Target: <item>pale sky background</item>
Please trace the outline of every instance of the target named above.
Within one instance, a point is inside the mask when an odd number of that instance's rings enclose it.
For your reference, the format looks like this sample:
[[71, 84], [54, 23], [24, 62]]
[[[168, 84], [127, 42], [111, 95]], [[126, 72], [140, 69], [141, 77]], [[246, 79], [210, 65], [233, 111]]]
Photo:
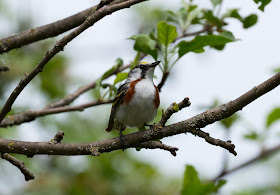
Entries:
[[[192, 106], [172, 116], [172, 122], [179, 122], [203, 111], [199, 107], [211, 104], [214, 98], [218, 98], [225, 103], [236, 98], [267, 79], [273, 75], [272, 69], [280, 66], [279, 43], [280, 28], [278, 23], [280, 2], [275, 0], [266, 7], [264, 13], [258, 10], [253, 0], [237, 0], [233, 1], [224, 0], [222, 12], [228, 8], [239, 8], [243, 17], [255, 12], [259, 17], [258, 23], [253, 27], [247, 30], [242, 29], [240, 22], [233, 19], [228, 21], [230, 24], [228, 28], [239, 41], [228, 44], [222, 52], [209, 49], [203, 54], [190, 53], [184, 57], [177, 63], [161, 93], [161, 106], [166, 108], [171, 103], [175, 101], [179, 102], [185, 97], [189, 96]], [[113, 64], [116, 58], [122, 57], [126, 65], [132, 59], [135, 53], [132, 49], [134, 43], [126, 38], [137, 33], [137, 29], [131, 26], [133, 9], [127, 9], [116, 12], [105, 18], [86, 31], [65, 47], [64, 54], [70, 56], [73, 76], [82, 75], [86, 79], [80, 83], [85, 84], [99, 76]], [[140, 152], [128, 151], [143, 161], [149, 161], [166, 174], [183, 177], [183, 172], [186, 164], [194, 165], [202, 177], [212, 178], [219, 173], [224, 152], [222, 148], [210, 145], [200, 138], [189, 135], [179, 135], [163, 139], [163, 142], [180, 148], [176, 157], [171, 156], [168, 152], [155, 150], [144, 150]], [[230, 140], [236, 145], [237, 156], [230, 155], [230, 167], [237, 165], [256, 155], [259, 151], [255, 144], [241, 138], [249, 127], [261, 131], [265, 125], [265, 117], [276, 105], [280, 106], [280, 91], [279, 87], [273, 91], [263, 96], [245, 108], [239, 113], [244, 119], [233, 127]], [[32, 0], [10, 0], [13, 14], [20, 16], [21, 12], [28, 11], [34, 19], [34, 27], [52, 22], [66, 17], [94, 5], [96, 1], [86, 0], [82, 1], [64, 0], [54, 2], [45, 0], [38, 1]], [[254, 165], [247, 169], [241, 170], [227, 177], [228, 182], [223, 188], [222, 194], [226, 194], [235, 189], [253, 185], [263, 185], [267, 182], [273, 181], [278, 175], [268, 166], [262, 166]], [[162, 5], [166, 9], [175, 9], [180, 6], [180, 0], [153, 0], [142, 4], [149, 4]], [[222, 139], [224, 133], [218, 124], [213, 124], [202, 130], [209, 132], [214, 137]], [[24, 185], [24, 180], [19, 176], [20, 172], [15, 169], [15, 180], [19, 183], [17, 187]], [[33, 89], [27, 89], [21, 94], [16, 103], [27, 97]], [[47, 137], [37, 136], [32, 137], [22, 137], [23, 139], [36, 141], [43, 140]], [[272, 146], [279, 142], [279, 137], [270, 137], [268, 145]], [[34, 133], [36, 125], [31, 123], [23, 127], [22, 131], [26, 133], [34, 126]], [[210, 1], [201, 0], [197, 2], [204, 7], [210, 7]], [[279, 132], [279, 122], [272, 127], [270, 131]], [[34, 107], [40, 108], [43, 104], [39, 101], [34, 103]], [[5, 29], [1, 29], [1, 34], [13, 28], [10, 26]], [[79, 99], [81, 103], [87, 97]], [[103, 106], [94, 109], [103, 110]], [[154, 83], [159, 82], [159, 77]]]

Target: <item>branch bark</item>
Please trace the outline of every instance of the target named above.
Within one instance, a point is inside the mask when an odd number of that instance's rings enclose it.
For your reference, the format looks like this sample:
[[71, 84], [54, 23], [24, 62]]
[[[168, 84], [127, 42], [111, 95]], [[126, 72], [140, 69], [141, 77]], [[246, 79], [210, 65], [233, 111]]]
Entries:
[[9, 154], [5, 153], [0, 153], [0, 156], [1, 158], [6, 160], [15, 166], [20, 169], [20, 170], [23, 174], [25, 178], [26, 181], [34, 179], [35, 177], [32, 172], [29, 171], [25, 166], [24, 162], [21, 161], [17, 159]]
[[[82, 24], [86, 19], [88, 17], [96, 11], [99, 5], [97, 5], [92, 7], [73, 15], [58, 21], [42, 26], [24, 31], [5, 38], [0, 39], [0, 54], [4, 53], [16, 48], [19, 48], [25, 45], [49, 38], [51, 38], [63, 33], [67, 31], [75, 28]], [[123, 1], [118, 0], [111, 2], [111, 5], [114, 4], [122, 2]]]
[[121, 3], [108, 6], [105, 5], [93, 14], [88, 17], [79, 27], [63, 38], [57, 42], [52, 50], [47, 52], [43, 58], [35, 68], [30, 74], [26, 74], [21, 80], [8, 99], [2, 109], [0, 113], [0, 122], [3, 122], [2, 121], [8, 112], [10, 111], [13, 104], [16, 99], [21, 92], [34, 77], [41, 72], [42, 72], [44, 67], [48, 62], [50, 60], [58, 53], [63, 50], [63, 49], [66, 45], [67, 44], [84, 31], [98, 21], [104, 17], [112, 13], [121, 9], [127, 8], [133, 5], [147, 0], [130, 0]]
[[176, 147], [175, 147], [164, 144], [160, 141], [147, 141], [149, 142], [145, 142], [137, 145], [140, 147], [148, 149], [158, 149], [156, 148], [168, 151], [174, 156], [178, 155], [176, 153], [176, 151], [180, 150]]
[[30, 122], [36, 119], [37, 118], [42, 117], [47, 115], [56, 114], [67, 112], [78, 111], [82, 111], [87, 108], [99, 105], [111, 103], [114, 101], [112, 100], [105, 100], [103, 101], [93, 101], [88, 103], [82, 104], [75, 106], [66, 106], [50, 108], [44, 108], [40, 110], [34, 111], [28, 111], [21, 113], [15, 114], [7, 117], [0, 123], [0, 127], [5, 127], [19, 125], [26, 122]]
[[163, 74], [161, 81], [158, 85], [157, 87], [159, 91], [160, 93], [161, 91], [161, 90], [166, 80], [169, 75], [169, 71], [164, 71]]
[[170, 105], [166, 110], [166, 111], [162, 113], [162, 117], [158, 124], [156, 124], [160, 127], [166, 126], [165, 125], [167, 121], [168, 121], [172, 114], [173, 114], [186, 107], [189, 107], [191, 104], [191, 102], [190, 102], [188, 97], [185, 97], [183, 101], [178, 104], [175, 102]]

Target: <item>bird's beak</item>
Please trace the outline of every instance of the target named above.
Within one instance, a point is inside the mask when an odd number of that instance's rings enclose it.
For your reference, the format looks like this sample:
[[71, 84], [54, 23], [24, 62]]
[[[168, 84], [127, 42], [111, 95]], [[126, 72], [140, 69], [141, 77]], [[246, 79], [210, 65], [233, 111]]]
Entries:
[[153, 63], [149, 66], [151, 67], [155, 67], [162, 61], [158, 61]]

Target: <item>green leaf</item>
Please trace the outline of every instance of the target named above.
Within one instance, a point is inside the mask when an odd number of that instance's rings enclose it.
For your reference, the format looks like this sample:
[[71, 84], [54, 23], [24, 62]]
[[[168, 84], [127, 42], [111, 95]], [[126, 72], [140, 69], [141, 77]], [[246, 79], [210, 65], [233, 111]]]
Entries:
[[273, 69], [273, 72], [276, 73], [280, 72], [280, 67], [278, 68]]
[[196, 5], [189, 5], [188, 9], [189, 7], [188, 12], [191, 12], [195, 10], [198, 6]]
[[173, 103], [173, 107], [172, 107], [174, 111], [178, 112], [179, 110], [178, 104], [175, 102]]
[[115, 66], [111, 68], [103, 74], [100, 81], [101, 83], [101, 79], [102, 80], [106, 78], [113, 73], [116, 68]]
[[259, 139], [260, 135], [256, 132], [254, 131], [252, 131], [244, 135], [244, 138], [250, 140], [255, 140]]
[[276, 107], [278, 108], [273, 109], [269, 114], [267, 118], [266, 126], [267, 128], [269, 127], [274, 123], [280, 119], [280, 107]]
[[116, 62], [116, 66], [119, 67], [123, 66], [123, 60], [121, 58], [117, 58], [115, 62]]
[[115, 62], [117, 64], [115, 65], [104, 73], [101, 78], [101, 81], [100, 82], [105, 79], [109, 77], [107, 76], [110, 76], [115, 70], [116, 69], [122, 66], [123, 64], [123, 60], [121, 58], [117, 58]]
[[229, 31], [223, 31], [223, 32], [219, 34], [219, 35], [229, 39], [233, 41], [235, 41], [236, 40], [233, 34]]
[[143, 147], [135, 147], [136, 151], [140, 151], [142, 148]]
[[166, 11], [165, 13], [167, 16], [166, 22], [167, 21], [176, 23], [180, 23], [178, 21], [178, 17], [177, 16], [174, 12], [170, 11]]
[[194, 167], [190, 165], [187, 165], [186, 168], [184, 175], [184, 179], [183, 183], [184, 187], [191, 185], [198, 184], [200, 184], [200, 181], [198, 177], [198, 174]]
[[235, 41], [234, 37], [226, 37], [230, 35], [228, 34], [226, 35], [224, 34], [220, 35], [209, 35], [199, 36], [201, 35], [196, 36], [193, 40], [189, 41], [181, 41], [178, 45], [179, 49], [178, 54], [179, 52], [179, 58], [188, 53], [189, 52], [201, 53], [205, 51], [204, 50], [203, 47], [207, 46], [211, 46], [213, 47], [218, 46], [222, 46], [229, 42], [231, 42]]
[[271, 1], [272, 0], [255, 0], [253, 1], [257, 4], [259, 4], [260, 1], [261, 3], [261, 5], [257, 8], [260, 9], [262, 11], [264, 11], [265, 6], [269, 4]]
[[243, 28], [248, 28], [256, 24], [258, 19], [258, 16], [256, 14], [252, 14], [250, 15], [245, 18], [244, 17], [243, 24]]
[[219, 4], [221, 4], [222, 0], [211, 0], [212, 4], [214, 8]]
[[122, 73], [118, 73], [116, 79], [114, 81], [114, 85], [117, 84], [117, 83], [122, 81], [126, 79], [128, 75], [128, 73], [124, 73], [120, 72]]
[[165, 22], [161, 21], [162, 22], [159, 22], [157, 27], [158, 33], [158, 41], [167, 47], [168, 47], [169, 44], [174, 41], [177, 36], [178, 35], [176, 31], [176, 27], [172, 25], [170, 25]]
[[221, 188], [225, 183], [226, 185], [226, 180], [219, 180], [217, 185], [215, 187], [215, 192], [217, 192], [219, 188]]
[[201, 195], [210, 194], [218, 191], [218, 189], [226, 183], [224, 180], [219, 181], [217, 185], [214, 185], [216, 184], [212, 182], [202, 183], [199, 178], [197, 172], [193, 166], [187, 165], [186, 168], [184, 176], [183, 187], [182, 191], [181, 192], [182, 195]]
[[222, 17], [222, 19], [229, 17], [238, 19], [238, 20], [242, 21], [243, 19], [238, 12], [240, 10], [238, 9], [231, 9], [227, 11]]
[[214, 15], [212, 11], [211, 10], [207, 10], [204, 14], [205, 19], [211, 24], [217, 27], [219, 31], [221, 29], [222, 25], [222, 21], [218, 18], [215, 16]]
[[151, 55], [156, 61], [157, 59], [157, 51], [155, 47], [156, 45], [156, 41], [150, 38], [149, 35], [143, 34], [139, 34], [141, 35], [135, 35], [130, 38], [134, 40], [135, 40], [134, 49], [134, 50], [147, 54]]
[[224, 127], [228, 129], [239, 119], [239, 115], [237, 114], [233, 114], [233, 115], [220, 121], [220, 122]]

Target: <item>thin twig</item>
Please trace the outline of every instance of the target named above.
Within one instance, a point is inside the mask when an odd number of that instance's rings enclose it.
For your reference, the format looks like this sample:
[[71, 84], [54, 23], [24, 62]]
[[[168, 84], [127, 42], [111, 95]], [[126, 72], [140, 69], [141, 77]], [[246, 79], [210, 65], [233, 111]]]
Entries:
[[174, 41], [174, 42], [182, 38], [186, 37], [199, 35], [203, 33], [212, 31], [212, 26], [208, 24], [205, 24], [203, 28], [201, 30], [194, 32], [188, 33], [184, 33], [179, 36], [176, 37]]
[[68, 106], [49, 108], [44, 108], [40, 110], [36, 111], [28, 111], [12, 115], [11, 115], [7, 117], [0, 123], [0, 127], [6, 127], [10, 126], [19, 125], [26, 122], [30, 122], [34, 120], [39, 117], [42, 117], [47, 115], [56, 114], [67, 112], [78, 111], [82, 111], [87, 108], [99, 105], [112, 103], [114, 101], [112, 100], [105, 100], [101, 101], [93, 101], [88, 103], [82, 104], [75, 106]]
[[230, 140], [226, 141], [225, 141], [211, 137], [210, 134], [203, 131], [199, 129], [193, 129], [189, 131], [189, 132], [196, 136], [206, 139], [204, 140], [212, 145], [219, 146], [227, 150], [231, 153], [236, 156], [237, 154], [237, 152], [235, 150], [235, 146], [236, 145], [232, 144]]
[[270, 157], [271, 155], [275, 155], [276, 153], [280, 151], [280, 145], [278, 145], [269, 149], [267, 149], [261, 152], [260, 154], [253, 158], [237, 166], [230, 169], [226, 170], [222, 172], [217, 176], [213, 179], [212, 180], [212, 181], [216, 181], [224, 176], [228, 175], [239, 170], [243, 168], [251, 165], [259, 161], [260, 160]]
[[173, 103], [167, 108], [165, 112], [162, 113], [162, 117], [160, 121], [157, 125], [160, 127], [164, 126], [169, 118], [171, 117], [171, 115], [186, 107], [189, 107], [191, 104], [191, 102], [190, 102], [188, 97], [186, 97], [182, 102], [178, 103], [178, 104], [174, 102], [175, 103]]
[[17, 159], [9, 154], [5, 153], [0, 153], [1, 158], [6, 160], [15, 166], [20, 169], [20, 170], [24, 176], [26, 181], [34, 179], [35, 177], [32, 172], [29, 171], [25, 166], [24, 162], [21, 161]]
[[163, 74], [161, 81], [158, 85], [157, 87], [159, 91], [160, 93], [161, 91], [161, 90], [166, 80], [169, 75], [169, 71], [164, 71]]
[[68, 105], [74, 101], [76, 99], [82, 94], [86, 92], [91, 89], [95, 88], [96, 84], [96, 82], [94, 81], [84, 86], [80, 87], [72, 93], [61, 99], [57, 101], [52, 103], [45, 106], [45, 109], [54, 108]]
[[52, 139], [47, 143], [52, 144], [62, 143], [60, 142], [62, 141], [64, 136], [64, 132], [62, 131], [58, 131], [55, 135], [53, 139]]
[[[72, 111], [82, 111], [86, 108], [97, 106], [103, 104], [107, 104], [112, 103], [112, 100], [94, 101], [88, 103], [75, 106], [70, 106], [66, 107], [64, 106], [68, 105], [78, 98], [80, 95], [95, 87], [96, 86], [96, 82], [94, 81], [84, 86], [80, 87], [72, 93], [61, 99], [60, 100], [47, 105], [43, 109], [36, 111], [27, 111], [11, 115], [7, 117], [0, 123], [0, 127], [6, 127], [10, 126], [19, 125], [26, 122], [30, 122], [34, 120], [39, 117], [42, 117], [48, 115], [55, 114]], [[123, 71], [131, 66], [131, 64], [130, 64], [116, 68], [111, 74], [106, 75], [103, 79], [106, 79], [111, 76], [118, 73]], [[144, 57], [142, 55], [141, 59]]]
[[101, 0], [99, 4], [97, 6], [96, 10], [98, 10], [104, 6], [109, 4], [114, 0]]
[[156, 148], [168, 151], [174, 156], [178, 155], [176, 153], [176, 151], [180, 150], [176, 147], [175, 147], [164, 144], [160, 141], [147, 141], [149, 142], [144, 142], [142, 143], [137, 145], [137, 146], [148, 149], [158, 149]]
[[[78, 98], [80, 95], [90, 90], [91, 89], [95, 88], [96, 84], [96, 82], [94, 81], [84, 86], [80, 87], [72, 93], [61, 99], [57, 101], [52, 103], [45, 106], [45, 108], [52, 108], [64, 106], [68, 105]], [[103, 79], [104, 80], [110, 77], [111, 76], [123, 71], [124, 70], [132, 66], [129, 64], [127, 65], [116, 68], [111, 74], [106, 75]]]
[[10, 96], [7, 100], [0, 113], [0, 122], [3, 122], [2, 121], [8, 112], [10, 111], [13, 104], [21, 92], [27, 85], [38, 73], [42, 72], [44, 67], [48, 62], [50, 60], [58, 53], [63, 50], [64, 47], [71, 41], [88, 28], [92, 26], [95, 23], [104, 17], [112, 13], [121, 9], [127, 8], [133, 5], [141, 2], [146, 0], [130, 0], [118, 4], [114, 4], [110, 6], [105, 6], [101, 8], [93, 14], [88, 17], [85, 22], [82, 23], [79, 27], [63, 38], [57, 42], [52, 50], [47, 52], [45, 56], [43, 58], [35, 68], [30, 74], [26, 74], [21, 80]]

